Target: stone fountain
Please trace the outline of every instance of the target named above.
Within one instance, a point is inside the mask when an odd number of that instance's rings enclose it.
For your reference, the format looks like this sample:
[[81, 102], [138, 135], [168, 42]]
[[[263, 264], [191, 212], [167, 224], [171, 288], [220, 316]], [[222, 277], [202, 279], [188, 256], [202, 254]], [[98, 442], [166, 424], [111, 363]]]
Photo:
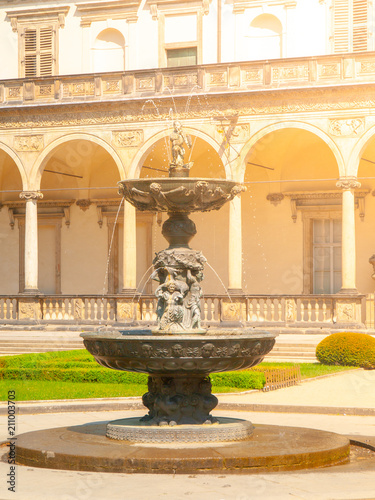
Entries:
[[189, 217], [190, 212], [217, 210], [245, 190], [242, 185], [232, 180], [189, 178], [190, 163], [184, 163], [185, 144], [190, 148], [191, 140], [183, 131], [179, 122], [175, 122], [171, 137], [172, 161], [169, 167], [169, 177], [161, 178], [124, 180], [119, 183], [119, 193], [140, 211], [168, 212], [168, 218], [163, 224], [162, 233], [170, 245], [155, 255], [153, 277], [158, 283], [155, 294], [158, 298], [156, 329], [128, 328], [123, 331], [102, 331], [81, 334], [86, 348], [100, 365], [113, 369], [145, 373], [149, 374], [147, 391], [141, 400], [148, 411], [143, 417], [125, 418], [103, 424], [49, 430], [37, 433], [25, 434], [24, 439], [18, 440], [17, 455], [19, 463], [66, 469], [124, 472], [219, 472], [282, 470], [313, 467], [344, 462], [348, 458], [349, 444], [347, 439], [329, 433], [303, 429], [254, 426], [247, 420], [212, 416], [212, 411], [218, 403], [217, 397], [211, 393], [210, 373], [245, 369], [257, 365], [274, 346], [276, 334], [224, 323], [218, 328], [203, 329], [201, 318], [201, 284], [206, 260], [201, 251], [194, 250], [188, 245], [196, 232], [195, 224]]
[[[169, 244], [168, 248], [157, 253], [153, 261], [154, 269], [153, 277], [159, 284], [155, 293], [158, 300], [156, 313], [158, 325], [154, 330], [129, 330], [101, 337], [97, 334], [82, 334], [85, 346], [101, 365], [114, 369], [149, 373], [148, 391], [143, 397], [143, 404], [150, 410], [140, 421], [148, 435], [153, 431], [159, 440], [168, 432], [153, 427], [208, 424], [200, 430], [203, 438], [212, 439], [212, 435], [220, 433], [220, 425], [209, 428], [209, 424], [218, 422], [210, 413], [218, 403], [217, 399], [211, 392], [210, 373], [248, 368], [259, 363], [274, 345], [274, 334], [225, 327], [214, 330], [202, 328], [200, 303], [202, 295], [201, 283], [206, 260], [201, 251], [191, 249], [189, 243], [197, 231], [194, 223], [189, 217], [190, 212], [217, 210], [244, 190], [243, 186], [234, 181], [221, 179], [189, 178], [189, 170], [193, 163], [184, 163], [185, 145], [191, 145], [190, 137], [185, 135], [179, 122], [175, 122], [171, 136], [172, 162], [169, 167], [169, 177], [155, 179], [136, 179], [121, 181], [119, 193], [140, 211], [168, 212], [168, 218], [163, 224], [162, 233]], [[127, 439], [132, 430], [126, 425], [109, 423], [106, 435], [120, 439]], [[170, 435], [186, 440], [189, 433], [196, 434], [198, 428], [176, 429]]]

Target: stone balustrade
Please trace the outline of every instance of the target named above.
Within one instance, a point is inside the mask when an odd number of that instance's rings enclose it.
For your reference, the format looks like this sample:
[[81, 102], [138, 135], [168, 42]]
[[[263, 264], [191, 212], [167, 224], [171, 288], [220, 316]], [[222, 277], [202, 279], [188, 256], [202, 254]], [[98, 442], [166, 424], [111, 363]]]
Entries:
[[[366, 321], [366, 297], [362, 295], [338, 295], [250, 295], [234, 295], [230, 297], [223, 295], [205, 295], [201, 304], [202, 323], [207, 327], [218, 325], [224, 322], [233, 322], [240, 321], [247, 325], [259, 327], [301, 327], [312, 326], [337, 328], [354, 327], [362, 327]], [[0, 296], [0, 324], [38, 323], [75, 324], [91, 324], [116, 325], [120, 326], [134, 322], [146, 325], [156, 324], [156, 313], [157, 299], [152, 295], [137, 296], [133, 299], [122, 295], [107, 295], [103, 296], [93, 295], [78, 296], [58, 295], [32, 297], [23, 295]]]
[[314, 57], [306, 57], [244, 62], [226, 63], [175, 68], [163, 68], [120, 72], [68, 75], [58, 75], [49, 77], [5, 80], [0, 81], [0, 108], [23, 104], [84, 102], [132, 99], [142, 97], [147, 98], [157, 96], [207, 94], [221, 92], [238, 92], [269, 89], [282, 89], [336, 85], [348, 83], [375, 83], [375, 52], [363, 52], [361, 53], [339, 54]]

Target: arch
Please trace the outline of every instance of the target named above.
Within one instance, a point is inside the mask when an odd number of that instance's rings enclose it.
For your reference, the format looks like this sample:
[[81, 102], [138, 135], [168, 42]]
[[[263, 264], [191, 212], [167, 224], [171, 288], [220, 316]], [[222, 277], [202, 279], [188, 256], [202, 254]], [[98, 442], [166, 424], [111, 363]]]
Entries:
[[[132, 161], [129, 171], [129, 178], [138, 178], [140, 174], [140, 171], [144, 161], [148, 155], [151, 147], [158, 141], [164, 138], [168, 138], [172, 131], [172, 127], [170, 129], [159, 132], [154, 135], [147, 140], [138, 151]], [[232, 175], [230, 166], [226, 159], [223, 161], [223, 155], [221, 155], [221, 147], [211, 136], [197, 129], [189, 127], [183, 127], [185, 133], [199, 137], [210, 145], [219, 155], [223, 163], [225, 174], [227, 179], [231, 179]]]
[[16, 165], [22, 180], [22, 187], [24, 191], [29, 190], [28, 176], [27, 175], [24, 168], [23, 164], [21, 160], [18, 156], [9, 146], [5, 144], [0, 142], [0, 149], [2, 150], [12, 158]]
[[361, 157], [364, 151], [368, 145], [370, 141], [375, 135], [375, 124], [359, 138], [349, 157], [347, 176], [357, 176], [358, 174], [359, 165]]
[[102, 147], [107, 151], [114, 161], [118, 169], [121, 179], [126, 178], [125, 169], [119, 156], [112, 146], [102, 139], [91, 134], [83, 133], [71, 133], [55, 140], [46, 147], [40, 155], [33, 166], [30, 177], [30, 183], [33, 185], [34, 189], [39, 189], [44, 168], [47, 161], [52, 155], [57, 147], [65, 143], [75, 140], [80, 140], [92, 142]]
[[282, 40], [283, 26], [279, 18], [273, 15], [264, 13], [256, 16], [250, 24], [248, 32], [249, 44], [249, 53], [248, 55], [250, 59], [259, 59], [278, 58], [282, 57]]
[[125, 39], [123, 35], [119, 30], [112, 28], [107, 28], [100, 32], [95, 39], [94, 46], [92, 47], [93, 53], [93, 64], [95, 72], [116, 71], [123, 71], [125, 68]]
[[324, 132], [316, 126], [302, 122], [292, 121], [294, 122], [286, 122], [269, 125], [260, 130], [252, 136], [242, 149], [236, 165], [239, 165], [239, 182], [243, 182], [246, 170], [246, 165], [245, 161], [247, 156], [256, 143], [266, 136], [273, 132], [280, 130], [293, 128], [294, 129], [301, 129], [312, 133], [322, 139], [332, 152], [336, 160], [338, 168], [338, 172], [340, 177], [345, 175], [345, 166], [343, 158], [338, 147], [332, 139]]

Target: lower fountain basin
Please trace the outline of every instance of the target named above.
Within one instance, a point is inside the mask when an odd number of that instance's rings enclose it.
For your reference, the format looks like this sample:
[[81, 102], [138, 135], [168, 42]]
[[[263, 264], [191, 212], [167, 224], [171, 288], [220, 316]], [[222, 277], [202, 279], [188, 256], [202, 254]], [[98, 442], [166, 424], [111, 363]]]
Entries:
[[100, 365], [113, 369], [159, 375], [205, 375], [210, 373], [245, 369], [256, 365], [262, 361], [265, 355], [269, 353], [274, 346], [276, 334], [272, 333], [243, 328], [222, 328], [218, 329], [209, 329], [206, 334], [182, 334], [164, 335], [152, 334], [152, 330], [142, 329], [130, 329], [123, 332], [111, 331], [81, 334], [86, 348], [94, 357]]

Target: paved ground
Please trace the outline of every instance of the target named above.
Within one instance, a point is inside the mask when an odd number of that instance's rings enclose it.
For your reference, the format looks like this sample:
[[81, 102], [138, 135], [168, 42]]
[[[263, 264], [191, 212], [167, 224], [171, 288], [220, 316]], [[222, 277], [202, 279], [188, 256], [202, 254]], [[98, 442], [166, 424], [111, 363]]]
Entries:
[[[375, 459], [371, 462], [364, 460], [353, 465], [322, 469], [309, 472], [290, 472], [248, 475], [140, 475], [95, 473], [60, 471], [17, 466], [16, 471], [16, 493], [7, 491], [7, 476], [10, 466], [6, 463], [0, 463], [0, 500], [10, 499], [25, 500], [107, 500], [218, 500], [289, 499], [318, 500], [375, 499]], [[235, 405], [258, 403], [270, 408], [274, 405], [284, 406], [284, 413], [219, 410], [216, 414], [250, 419], [253, 423], [307, 427], [331, 431], [352, 436], [366, 436], [375, 446], [375, 416], [355, 415], [357, 407], [358, 413], [364, 408], [370, 410], [375, 408], [375, 371], [354, 371], [268, 393], [253, 392], [245, 394], [219, 396], [221, 401]], [[17, 416], [17, 433], [55, 427], [111, 420], [124, 416], [141, 415], [142, 411], [121, 411], [88, 411], [35, 414], [22, 414]], [[292, 410], [294, 405], [310, 407], [312, 412], [324, 404], [332, 409], [350, 406], [353, 415], [335, 414], [296, 413]], [[6, 417], [1, 415], [0, 440], [7, 439]]]

